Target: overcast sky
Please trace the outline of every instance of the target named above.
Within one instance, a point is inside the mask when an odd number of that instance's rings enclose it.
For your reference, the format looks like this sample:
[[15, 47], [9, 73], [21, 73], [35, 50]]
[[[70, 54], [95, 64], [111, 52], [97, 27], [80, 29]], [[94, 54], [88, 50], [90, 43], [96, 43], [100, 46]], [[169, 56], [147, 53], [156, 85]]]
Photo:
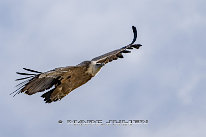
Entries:
[[[139, 136], [144, 137], [184, 137], [205, 136], [206, 117], [206, 45], [205, 47], [206, 39], [206, 17], [205, 0], [146, 0], [142, 1], [138, 0], [106, 0], [102, 1], [92, 0], [35, 0], [31, 1], [23, 0], [14, 1], [10, 0], [0, 0], [0, 40], [1, 82], [0, 103], [1, 111], [0, 136], [5, 137], [15, 136], [18, 137], [29, 137], [45, 136], [54, 137], [58, 136], [87, 137], [95, 136], [102, 137], [108, 136], [129, 137]], [[85, 60], [89, 60], [95, 57], [115, 49], [125, 46], [130, 43], [133, 37], [131, 26], [136, 26], [138, 31], [138, 36], [137, 43], [144, 45], [138, 50], [134, 50], [123, 58], [108, 64], [90, 81], [86, 84], [72, 92], [60, 101], [50, 104], [44, 103], [40, 93], [30, 96], [21, 93], [14, 98], [8, 94], [14, 92], [16, 83], [15, 79], [19, 78], [15, 72], [22, 71], [23, 67], [34, 69], [40, 71], [47, 71], [57, 67], [75, 65]], [[132, 119], [136, 120], [141, 119], [149, 120], [149, 124], [143, 124], [128, 126], [75, 126], [66, 124], [66, 120], [75, 120], [73, 119], [82, 120], [95, 119], [107, 120]], [[58, 124], [58, 120], [63, 120], [63, 124]]]

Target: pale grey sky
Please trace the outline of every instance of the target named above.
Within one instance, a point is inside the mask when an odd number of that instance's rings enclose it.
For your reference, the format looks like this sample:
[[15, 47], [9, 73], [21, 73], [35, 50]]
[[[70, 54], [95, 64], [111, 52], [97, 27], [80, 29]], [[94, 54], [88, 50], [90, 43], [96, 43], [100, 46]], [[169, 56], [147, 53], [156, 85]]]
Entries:
[[[48, 136], [52, 137], [61, 136], [81, 136], [88, 137], [95, 136], [102, 137], [106, 136], [131, 137], [137, 136], [146, 137], [154, 136], [155, 137], [180, 137], [184, 136], [191, 137], [197, 136], [204, 137], [206, 133], [205, 128], [206, 124], [206, 90], [206, 66], [205, 43], [206, 19], [205, 0], [147, 0], [143, 1], [137, 0], [115, 0], [111, 1], [107, 0], [102, 1], [90, 0], [61, 0], [57, 1], [45, 0], [28, 1], [24, 0], [15, 1], [9, 0], [0, 0], [0, 38], [1, 44], [0, 49], [1, 73], [1, 77], [0, 81], [1, 85], [0, 99], [1, 113], [0, 136], [34, 137], [39, 136]], [[14, 98], [8, 94], [15, 90], [17, 82], [13, 81], [18, 77], [15, 71], [21, 71], [25, 67], [41, 71], [46, 71], [58, 67], [78, 64], [82, 61], [91, 59], [99, 55], [126, 45], [131, 42], [133, 36], [131, 28], [132, 25], [136, 26], [138, 31], [138, 38], [137, 43], [144, 45], [138, 50], [134, 50], [123, 59], [110, 63], [104, 67], [98, 75], [86, 84], [75, 90], [59, 102], [46, 105], [41, 97], [41, 93], [31, 96], [20, 94]], [[65, 124], [60, 125], [56, 122], [60, 119], [64, 121], [71, 119], [100, 119], [104, 120], [115, 119], [148, 119], [150, 124], [144, 125], [122, 126], [73, 126]]]

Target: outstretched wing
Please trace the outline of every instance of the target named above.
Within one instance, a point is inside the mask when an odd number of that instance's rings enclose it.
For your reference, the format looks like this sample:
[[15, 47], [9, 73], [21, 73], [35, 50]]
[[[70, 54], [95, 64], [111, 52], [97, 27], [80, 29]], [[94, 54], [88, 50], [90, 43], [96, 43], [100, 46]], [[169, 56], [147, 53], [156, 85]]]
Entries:
[[[87, 68], [82, 66], [69, 66], [67, 67], [57, 68], [53, 70], [44, 73], [29, 69], [23, 68], [23, 69], [35, 73], [23, 73], [17, 72], [17, 74], [22, 75], [27, 77], [16, 79], [18, 80], [16, 81], [25, 80], [17, 85], [18, 89], [12, 93], [10, 93], [15, 95], [21, 93], [25, 93], [29, 95], [30, 95], [47, 90], [49, 90], [40, 97], [43, 97], [46, 103], [50, 103], [55, 101], [60, 100], [68, 94], [74, 89], [80, 86], [90, 80], [92, 76], [83, 74]], [[81, 77], [84, 76], [84, 78]]]
[[92, 61], [96, 61], [98, 63], [103, 63], [105, 64], [114, 60], [117, 60], [119, 58], [123, 58], [122, 52], [123, 53], [128, 53], [132, 52], [129, 50], [134, 48], [138, 49], [139, 49], [139, 47], [143, 45], [139, 44], [133, 44], [136, 40], [137, 36], [137, 32], [136, 27], [132, 26], [133, 31], [134, 35], [133, 41], [128, 45], [119, 49], [115, 50], [110, 52], [94, 58], [93, 57]]
[[35, 93], [44, 91], [51, 88], [53, 86], [57, 86], [61, 83], [61, 79], [63, 75], [66, 71], [61, 69], [62, 68], [58, 68], [44, 73], [29, 69], [25, 68], [23, 68], [23, 69], [34, 73], [25, 73], [17, 72], [17, 74], [22, 75], [27, 77], [20, 78], [15, 80], [18, 81], [25, 80], [17, 85], [18, 89], [10, 94], [14, 94], [14, 97], [17, 94], [21, 93], [25, 93], [29, 95], [35, 94]]

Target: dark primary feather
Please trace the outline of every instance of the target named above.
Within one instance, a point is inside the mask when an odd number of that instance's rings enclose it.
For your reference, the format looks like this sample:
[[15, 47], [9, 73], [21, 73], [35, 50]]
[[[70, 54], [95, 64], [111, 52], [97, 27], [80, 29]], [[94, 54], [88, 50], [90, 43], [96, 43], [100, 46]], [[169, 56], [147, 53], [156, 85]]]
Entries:
[[132, 52], [128, 50], [124, 50], [124, 51], [121, 52], [123, 53], [130, 53]]
[[133, 34], [134, 34], [133, 41], [129, 44], [131, 45], [136, 41], [137, 37], [137, 30], [135, 26], [132, 26]]
[[119, 53], [115, 55], [118, 57], [121, 58], [123, 58], [123, 57], [122, 53]]
[[23, 68], [23, 69], [31, 72], [40, 73], [38, 74], [43, 73], [41, 72], [34, 70], [26, 68]]
[[22, 75], [36, 75], [34, 74], [30, 74], [26, 73], [16, 72], [17, 74]]
[[46, 104], [47, 103], [51, 103], [53, 101], [57, 101], [57, 99], [55, 100], [51, 100], [51, 96], [53, 92], [55, 89], [54, 87], [53, 89], [52, 89], [49, 91], [45, 93], [40, 97], [43, 97]]
[[[16, 81], [22, 80], [34, 77], [32, 76], [28, 76], [30, 77], [27, 77], [16, 79]], [[18, 74], [18, 73], [17, 72], [17, 74]]]

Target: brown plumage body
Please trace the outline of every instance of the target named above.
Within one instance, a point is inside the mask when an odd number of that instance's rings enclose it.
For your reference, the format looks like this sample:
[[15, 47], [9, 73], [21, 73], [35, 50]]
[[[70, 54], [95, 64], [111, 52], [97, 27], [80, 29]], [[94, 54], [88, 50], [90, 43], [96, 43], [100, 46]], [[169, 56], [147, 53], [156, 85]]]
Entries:
[[[51, 101], [56, 101], [61, 99], [68, 94], [73, 90], [84, 84], [89, 81], [92, 77], [92, 75], [88, 73], [85, 73], [85, 72], [87, 69], [87, 67], [85, 66], [81, 67], [67, 67], [63, 68], [60, 72], [61, 78], [60, 76], [61, 82], [62, 83], [58, 85], [58, 82], [55, 89], [44, 94], [41, 96], [45, 98], [44, 100], [48, 103], [53, 102]], [[56, 75], [54, 74], [53, 74], [51, 75]], [[55, 73], [54, 71], [53, 73]]]
[[57, 68], [53, 70], [44, 73], [29, 69], [24, 68], [24, 70], [28, 71], [33, 73], [23, 73], [17, 72], [17, 74], [24, 75], [28, 77], [17, 79], [17, 81], [26, 79], [26, 81], [24, 81], [17, 85], [19, 88], [15, 91], [13, 93], [17, 92], [14, 96], [17, 94], [21, 93], [25, 93], [29, 95], [30, 95], [47, 90], [49, 90], [40, 97], [43, 97], [45, 102], [48, 103], [54, 102], [58, 100], [60, 100], [68, 94], [73, 90], [84, 84], [97, 74], [102, 67], [109, 62], [116, 60], [119, 58], [123, 58], [122, 52], [123, 53], [130, 53], [129, 49], [133, 49], [134, 48], [138, 49], [138, 48], [143, 45], [139, 44], [133, 44], [136, 40], [137, 34], [136, 29], [137, 28], [133, 27], [134, 37], [132, 43], [126, 46], [108, 53], [102, 55], [94, 58], [90, 61], [84, 61], [76, 66], [72, 66]]

